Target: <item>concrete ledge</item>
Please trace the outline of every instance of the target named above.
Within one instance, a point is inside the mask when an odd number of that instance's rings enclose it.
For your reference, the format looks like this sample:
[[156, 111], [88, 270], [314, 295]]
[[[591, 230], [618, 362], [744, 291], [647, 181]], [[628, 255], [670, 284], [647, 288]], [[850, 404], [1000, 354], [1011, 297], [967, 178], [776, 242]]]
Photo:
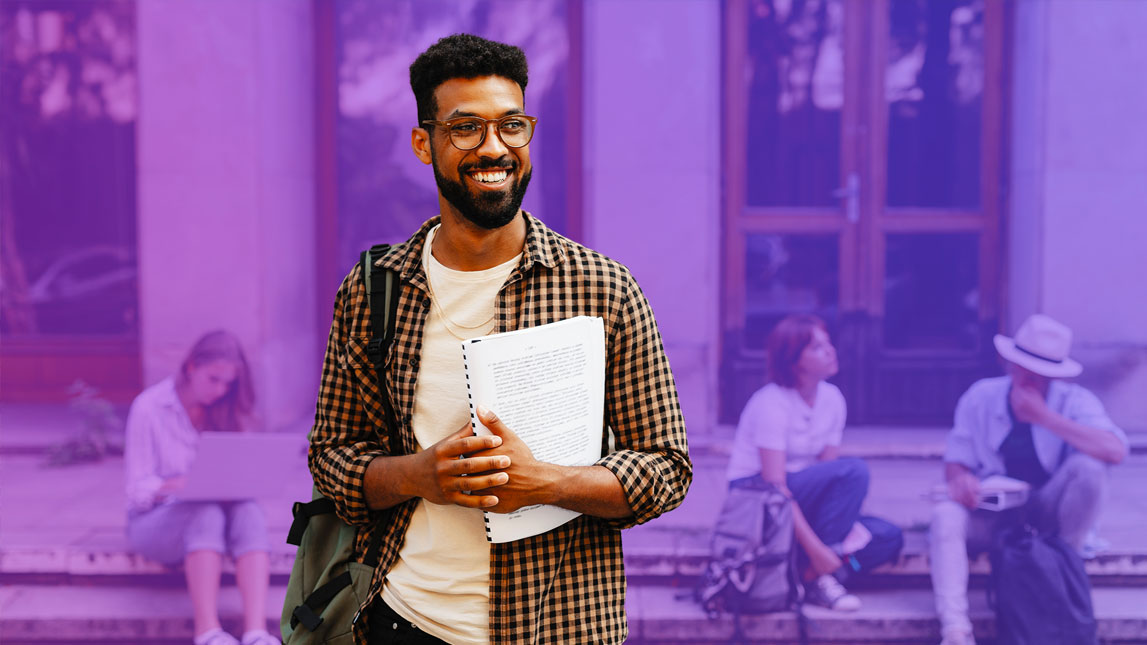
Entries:
[[[132, 643], [191, 639], [191, 603], [182, 589], [154, 590], [136, 588], [7, 586], [0, 590], [0, 641], [6, 644], [80, 642]], [[809, 630], [813, 643], [889, 644], [936, 643], [939, 637], [930, 591], [923, 590], [862, 592], [863, 608], [851, 615], [808, 607]], [[729, 643], [737, 630], [733, 617], [724, 616], [711, 620], [682, 590], [666, 587], [630, 587], [628, 598], [631, 642], [635, 645]], [[1147, 589], [1098, 589], [1093, 594], [1103, 640], [1147, 644]], [[741, 631], [748, 643], [786, 643], [795, 641], [798, 626], [791, 612], [741, 619]], [[989, 643], [994, 631], [992, 615], [982, 593], [973, 592], [970, 599], [977, 636]], [[224, 589], [219, 602], [225, 627], [237, 629], [241, 606], [236, 589]], [[268, 602], [268, 624], [276, 626], [285, 591], [282, 587], [272, 587]]]
[[[76, 642], [131, 643], [178, 640], [189, 643], [193, 636], [192, 611], [189, 597], [184, 589], [150, 589], [134, 587], [80, 587], [6, 586], [0, 590], [0, 641], [6, 644], [18, 642]], [[220, 614], [225, 627], [233, 633], [241, 629], [241, 602], [237, 588], [223, 588], [219, 600]], [[286, 588], [273, 586], [268, 596], [268, 630], [277, 635], [280, 612]]]
[[[180, 567], [168, 567], [123, 550], [74, 547], [10, 547], [0, 551], [0, 578], [19, 581], [19, 576], [105, 578], [155, 578], [182, 575]], [[647, 532], [637, 544], [626, 540], [624, 552], [627, 575], [632, 579], [658, 583], [677, 581], [688, 583], [701, 575], [708, 557], [708, 531]], [[1111, 551], [1103, 553], [1085, 564], [1097, 587], [1113, 580], [1147, 582], [1147, 554]], [[906, 578], [928, 578], [930, 571], [925, 535], [916, 531], [907, 531], [905, 548], [897, 562], [881, 567], [872, 576], [897, 580], [902, 584]], [[295, 548], [287, 544], [272, 550], [270, 566], [272, 577], [287, 579], [294, 563]], [[971, 574], [984, 577], [991, 571], [985, 554], [972, 561]], [[227, 558], [224, 563], [224, 573], [233, 573], [233, 563]]]
[[[87, 549], [79, 547], [10, 547], [0, 551], [0, 577], [28, 576], [113, 577], [147, 577], [182, 576], [181, 566], [169, 567], [136, 554], [114, 549]], [[274, 548], [270, 555], [270, 569], [272, 576], [289, 576], [295, 557], [295, 547]], [[229, 558], [225, 558], [223, 568], [225, 574], [234, 574], [234, 562]]]
[[[883, 458], [929, 460], [940, 460], [946, 448], [947, 427], [896, 427], [874, 426], [850, 426], [845, 429], [845, 439], [841, 449], [841, 455], [872, 459]], [[695, 457], [715, 457], [728, 458], [735, 431], [735, 426], [717, 426], [711, 433], [699, 434], [690, 437], [690, 454]], [[1147, 432], [1127, 432], [1132, 454], [1147, 454]]]
[[[864, 604], [860, 611], [849, 614], [812, 607], [806, 608], [810, 639], [814, 643], [892, 644], [927, 643], [934, 645], [940, 638], [938, 622], [933, 609], [931, 592], [922, 590], [865, 592], [860, 595]], [[631, 625], [631, 642], [635, 645], [725, 643], [732, 642], [737, 632], [736, 621], [729, 615], [710, 620], [692, 600], [680, 598], [680, 591], [662, 587], [631, 588], [629, 610]], [[1102, 640], [1147, 643], [1147, 589], [1100, 589], [1093, 593]], [[793, 613], [741, 618], [740, 631], [746, 643], [795, 643], [797, 639], [797, 621]], [[970, 597], [971, 611], [977, 637], [987, 644], [994, 636], [994, 619], [982, 593], [973, 592]]]
[[[673, 580], [688, 585], [702, 574], [709, 554], [708, 531], [687, 532], [664, 531], [660, 536], [661, 540], [645, 538], [639, 543], [625, 543], [626, 574], [632, 579], [646, 578], [648, 582], [668, 582]], [[1085, 567], [1095, 586], [1137, 584], [1147, 584], [1147, 553], [1107, 551], [1086, 562]], [[918, 531], [905, 531], [905, 547], [898, 561], [880, 567], [869, 576], [881, 587], [880, 577], [904, 586], [910, 577], [926, 581], [930, 574], [930, 564], [925, 535]], [[985, 553], [971, 561], [970, 573], [982, 578], [990, 573], [988, 559]]]

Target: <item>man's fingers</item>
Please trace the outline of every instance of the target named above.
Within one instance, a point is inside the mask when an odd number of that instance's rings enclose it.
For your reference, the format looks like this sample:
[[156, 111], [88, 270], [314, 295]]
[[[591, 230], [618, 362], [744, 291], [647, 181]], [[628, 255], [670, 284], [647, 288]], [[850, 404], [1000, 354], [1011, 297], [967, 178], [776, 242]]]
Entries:
[[477, 436], [472, 434], [459, 437], [456, 433], [438, 444], [439, 454], [444, 457], [456, 457], [494, 448], [502, 444], [501, 437], [490, 435]]
[[487, 508], [495, 506], [499, 503], [499, 499], [495, 496], [489, 495], [469, 495], [461, 493], [455, 493], [448, 496], [447, 500], [456, 505], [471, 508]]
[[469, 477], [459, 477], [454, 479], [453, 486], [460, 492], [480, 491], [502, 485], [508, 482], [508, 476], [504, 473], [493, 473], [495, 474]]
[[440, 466], [440, 473], [448, 475], [465, 475], [503, 469], [510, 467], [510, 458], [505, 456], [496, 456], [492, 457], [483, 457], [459, 459], [446, 462]]

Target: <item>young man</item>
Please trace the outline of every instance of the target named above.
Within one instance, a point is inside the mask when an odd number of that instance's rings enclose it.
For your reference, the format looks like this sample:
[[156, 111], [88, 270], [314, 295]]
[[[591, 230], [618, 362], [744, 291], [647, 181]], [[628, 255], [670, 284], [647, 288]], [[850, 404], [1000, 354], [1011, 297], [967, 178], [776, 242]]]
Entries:
[[1096, 520], [1105, 490], [1107, 465], [1120, 463], [1129, 451], [1125, 434], [1108, 418], [1100, 401], [1084, 387], [1059, 381], [1082, 373], [1081, 364], [1069, 358], [1072, 331], [1049, 317], [1037, 314], [1025, 321], [1013, 339], [997, 334], [994, 345], [1006, 363], [1007, 376], [982, 380], [972, 385], [959, 401], [944, 460], [949, 499], [936, 505], [931, 526], [931, 563], [934, 592], [943, 635], [942, 645], [974, 645], [967, 601], [968, 551], [986, 551], [1002, 517], [994, 511], [976, 510], [981, 479], [997, 474], [1028, 482], [1033, 489], [1026, 510], [1030, 519], [1042, 530], [1054, 532], [1078, 550]]
[[[529, 146], [536, 120], [524, 112], [527, 61], [519, 48], [462, 34], [441, 39], [413, 62], [409, 73], [418, 108], [418, 126], [411, 131], [414, 154], [434, 169], [441, 213], [379, 262], [401, 274], [396, 336], [386, 359], [386, 386], [401, 445], [390, 445], [383, 405], [364, 351], [370, 335], [366, 298], [357, 266], [338, 290], [311, 441], [310, 466], [319, 490], [336, 503], [339, 516], [360, 528], [356, 546], [360, 559], [375, 531], [382, 531], [380, 561], [355, 631], [355, 643], [621, 643], [626, 639], [625, 584], [619, 529], [647, 521], [680, 505], [693, 476], [675, 385], [649, 304], [625, 267], [559, 235], [519, 208], [531, 175]], [[536, 461], [524, 443], [489, 410], [478, 409], [494, 436], [472, 436], [461, 349], [463, 339], [549, 323], [580, 314], [604, 318], [607, 350], [605, 424], [615, 440], [593, 467], [562, 467]], [[553, 532], [505, 544], [487, 543], [482, 511], [505, 512], [544, 502], [584, 513]]]

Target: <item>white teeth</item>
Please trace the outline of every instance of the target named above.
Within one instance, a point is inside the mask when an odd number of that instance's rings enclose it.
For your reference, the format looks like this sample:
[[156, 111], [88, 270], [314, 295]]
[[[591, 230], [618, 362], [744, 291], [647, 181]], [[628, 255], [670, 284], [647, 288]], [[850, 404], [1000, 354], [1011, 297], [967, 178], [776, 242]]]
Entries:
[[506, 179], [508, 172], [504, 171], [482, 172], [476, 172], [471, 175], [477, 180], [484, 183], [497, 183]]

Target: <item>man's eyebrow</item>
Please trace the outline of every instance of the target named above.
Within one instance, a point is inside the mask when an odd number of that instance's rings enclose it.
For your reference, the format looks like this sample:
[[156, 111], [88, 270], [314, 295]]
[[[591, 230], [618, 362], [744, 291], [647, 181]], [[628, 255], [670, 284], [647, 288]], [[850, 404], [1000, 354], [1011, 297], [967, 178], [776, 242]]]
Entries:
[[[466, 117], [475, 117], [482, 118], [478, 114], [471, 112], [459, 110], [456, 109], [444, 118], [443, 120], [448, 120], [453, 118]], [[524, 110], [517, 108], [512, 108], [502, 113], [499, 117], [508, 116], [518, 114], [524, 114]]]

